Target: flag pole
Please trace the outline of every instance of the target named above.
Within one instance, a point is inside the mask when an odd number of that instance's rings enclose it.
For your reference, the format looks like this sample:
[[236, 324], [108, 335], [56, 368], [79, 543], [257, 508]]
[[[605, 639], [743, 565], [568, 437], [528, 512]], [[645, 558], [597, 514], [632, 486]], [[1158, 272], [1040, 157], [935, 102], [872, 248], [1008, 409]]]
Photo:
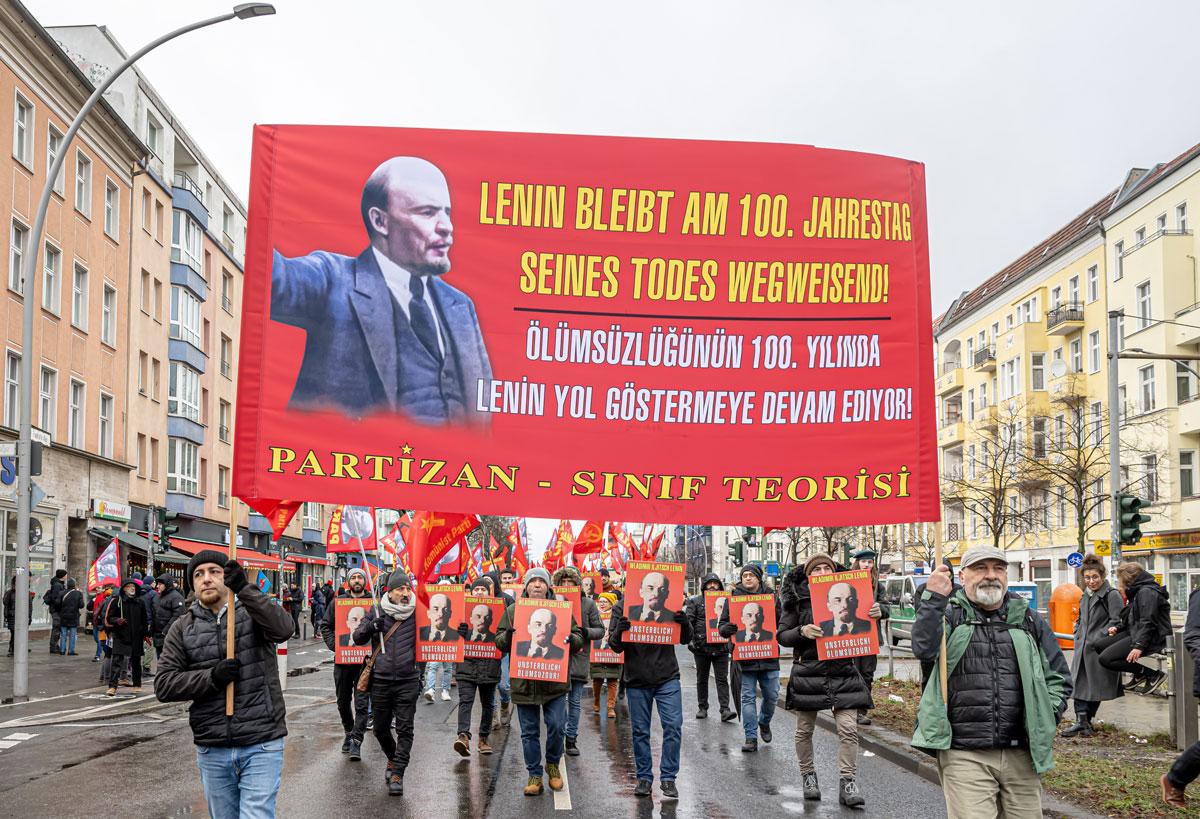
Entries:
[[[356, 531], [354, 537], [358, 544], [360, 552], [360, 558], [363, 566], [363, 570], [368, 579], [367, 585], [370, 591], [375, 608], [377, 617], [382, 617], [382, 612], [378, 598], [376, 594], [373, 582], [370, 582], [370, 574], [367, 570], [368, 563], [366, 557], [365, 548], [362, 542], [361, 537]], [[386, 650], [383, 639], [381, 638], [380, 649], [382, 654], [386, 654]]]
[[[943, 700], [947, 699], [947, 677], [948, 679], [946, 652], [946, 639], [945, 628], [943, 627], [938, 661], [939, 679]], [[941, 521], [934, 523], [935, 565], [931, 571], [942, 565], [943, 551]]]
[[[235, 659], [235, 596], [232, 590], [227, 589], [226, 630], [226, 659]], [[237, 499], [231, 497], [229, 525], [229, 545], [228, 552], [230, 560], [236, 560], [237, 540]], [[226, 688], [225, 716], [234, 716], [234, 682], [230, 681]]]

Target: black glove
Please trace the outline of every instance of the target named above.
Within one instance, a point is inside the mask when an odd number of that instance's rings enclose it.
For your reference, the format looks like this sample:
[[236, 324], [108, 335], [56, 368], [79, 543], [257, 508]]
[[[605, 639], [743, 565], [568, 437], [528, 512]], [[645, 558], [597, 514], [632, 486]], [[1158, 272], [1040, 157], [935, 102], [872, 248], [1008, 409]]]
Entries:
[[233, 560], [229, 560], [224, 567], [224, 583], [227, 588], [231, 590], [234, 594], [238, 594], [242, 589], [248, 585], [248, 580], [240, 564]]
[[233, 658], [219, 661], [211, 670], [211, 675], [213, 683], [216, 687], [221, 688], [237, 679], [240, 668], [240, 660]]
[[465, 638], [469, 635], [469, 630], [466, 624], [462, 622], [458, 627], [457, 631], [461, 637]]
[[688, 619], [686, 613], [682, 610], [674, 613], [674, 619], [676, 623], [682, 624], [686, 623]]
[[376, 633], [382, 633], [386, 631], [386, 625], [382, 617], [377, 617], [372, 623], [372, 627]]
[[631, 624], [628, 618], [622, 615], [618, 623], [618, 633], [622, 633], [629, 630], [631, 628]]
[[570, 649], [574, 652], [576, 652], [582, 648], [584, 644], [583, 635], [573, 632], [569, 636], [568, 644]]
[[728, 638], [734, 635], [737, 631], [737, 626], [732, 623], [726, 623], [719, 626], [718, 631], [720, 636]]

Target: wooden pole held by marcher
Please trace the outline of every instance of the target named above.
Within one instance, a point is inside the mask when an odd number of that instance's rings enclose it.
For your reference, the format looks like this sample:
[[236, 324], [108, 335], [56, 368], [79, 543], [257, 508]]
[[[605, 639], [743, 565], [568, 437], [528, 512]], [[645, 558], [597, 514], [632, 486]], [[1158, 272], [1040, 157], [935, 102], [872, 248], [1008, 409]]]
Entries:
[[[938, 667], [940, 688], [944, 702], [948, 703], [947, 680], [948, 676], [946, 655], [947, 643], [945, 631], [943, 627], [938, 658]], [[935, 565], [931, 571], [936, 569], [942, 565], [943, 555], [942, 532], [942, 521], [934, 522]]]
[[[232, 660], [235, 656], [235, 596], [232, 590], [227, 590], [226, 629], [226, 658]], [[237, 499], [232, 499], [230, 506], [229, 537], [229, 547], [228, 552], [230, 560], [236, 560], [237, 538], [237, 515], [238, 503]], [[225, 710], [226, 716], [232, 716], [234, 712], [234, 684], [231, 680], [226, 686], [226, 705]]]
[[[367, 569], [368, 565], [365, 548], [360, 536], [356, 532], [355, 537], [359, 547], [362, 569], [367, 576], [368, 581], [367, 585], [374, 603], [376, 617], [382, 617], [382, 610], [375, 589], [375, 584], [371, 582], [370, 575]], [[382, 654], [386, 654], [386, 647], [381, 637], [380, 650]]]

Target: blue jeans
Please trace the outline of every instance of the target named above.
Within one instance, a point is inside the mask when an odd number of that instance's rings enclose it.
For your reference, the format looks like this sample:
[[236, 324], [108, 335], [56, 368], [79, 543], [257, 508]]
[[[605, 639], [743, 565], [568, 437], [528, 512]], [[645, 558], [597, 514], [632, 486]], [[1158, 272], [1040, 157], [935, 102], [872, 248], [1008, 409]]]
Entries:
[[93, 636], [96, 643], [96, 650], [95, 657], [98, 659], [103, 658], [104, 654], [104, 647], [100, 639], [100, 630], [98, 626], [93, 626]]
[[[779, 669], [758, 671], [741, 671], [741, 703], [742, 721], [746, 739], [757, 739], [759, 725], [769, 726], [777, 703], [779, 691]], [[761, 689], [763, 701], [760, 714], [756, 708], [756, 686]]]
[[274, 819], [276, 799], [280, 785], [284, 751], [284, 738], [279, 738], [268, 742], [241, 747], [217, 747], [197, 746], [197, 760], [209, 812], [213, 819]]
[[501, 704], [507, 704], [511, 702], [510, 660], [508, 654], [504, 654], [501, 661], [501, 678], [498, 687]]
[[450, 687], [451, 677], [454, 664], [441, 662], [430, 662], [426, 664], [426, 671], [425, 690], [437, 689], [438, 670], [442, 670], [442, 690], [449, 692]]
[[567, 715], [565, 735], [572, 739], [577, 738], [581, 711], [581, 703], [583, 692], [588, 686], [587, 681], [573, 681], [569, 682], [571, 686], [568, 692]]
[[653, 780], [653, 764], [650, 743], [652, 705], [657, 706], [663, 736], [660, 769], [660, 782], [675, 781], [679, 768], [682, 721], [682, 703], [680, 682], [675, 678], [652, 688], [626, 687], [627, 704], [629, 709], [637, 780]]
[[517, 711], [521, 729], [522, 749], [527, 771], [530, 776], [543, 776], [540, 722], [544, 720], [546, 727], [546, 735], [545, 756], [547, 764], [558, 764], [564, 752], [564, 730], [566, 719], [566, 709], [567, 695], [564, 694], [542, 705], [517, 704]]
[[75, 653], [77, 636], [77, 627], [60, 627], [60, 649], [64, 654]]

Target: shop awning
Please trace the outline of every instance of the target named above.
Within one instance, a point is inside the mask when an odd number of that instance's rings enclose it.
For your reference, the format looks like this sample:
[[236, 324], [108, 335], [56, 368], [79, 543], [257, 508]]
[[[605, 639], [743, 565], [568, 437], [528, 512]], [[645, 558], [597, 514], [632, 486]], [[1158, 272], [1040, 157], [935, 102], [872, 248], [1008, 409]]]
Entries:
[[318, 557], [295, 554], [291, 554], [287, 559], [296, 563], [319, 565], [328, 565], [327, 559]]
[[[139, 534], [120, 530], [111, 530], [99, 527], [94, 527], [89, 530], [92, 535], [106, 540], [110, 540], [115, 537], [123, 548], [131, 549], [146, 555], [150, 544], [147, 538]], [[164, 563], [186, 565], [191, 556], [172, 549], [168, 549], [164, 552], [155, 553], [154, 558], [156, 563]]]
[[[295, 566], [290, 559], [280, 562], [278, 557], [266, 554], [240, 546], [236, 553], [236, 558], [243, 566], [267, 570], [295, 571]], [[171, 546], [189, 555], [193, 555], [203, 550], [213, 550], [227, 556], [229, 551], [225, 544], [216, 544], [171, 537]]]

